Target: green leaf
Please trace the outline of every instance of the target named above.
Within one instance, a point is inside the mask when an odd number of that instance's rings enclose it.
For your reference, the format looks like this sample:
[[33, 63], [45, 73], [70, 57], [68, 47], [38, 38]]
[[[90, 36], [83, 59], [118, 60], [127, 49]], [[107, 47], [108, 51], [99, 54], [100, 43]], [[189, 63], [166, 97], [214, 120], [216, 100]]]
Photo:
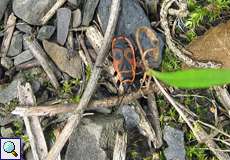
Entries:
[[195, 89], [202, 88], [206, 88], [214, 86], [227, 84], [230, 83], [230, 69], [193, 69], [189, 70], [172, 72], [159, 72], [154, 70], [150, 70], [146, 73], [151, 76], [155, 77], [160, 80], [171, 86], [180, 88]]

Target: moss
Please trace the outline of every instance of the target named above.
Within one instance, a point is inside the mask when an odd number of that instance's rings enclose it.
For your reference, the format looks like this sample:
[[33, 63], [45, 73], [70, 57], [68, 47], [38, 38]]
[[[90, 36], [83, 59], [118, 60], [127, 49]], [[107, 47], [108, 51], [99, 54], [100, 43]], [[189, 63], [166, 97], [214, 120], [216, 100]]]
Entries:
[[4, 112], [7, 114], [12, 112], [19, 103], [20, 102], [16, 99], [13, 100], [9, 103], [4, 106]]
[[180, 70], [181, 68], [181, 64], [182, 64], [180, 60], [178, 60], [178, 58], [173, 55], [171, 51], [167, 48], [166, 48], [164, 52], [164, 55], [161, 68], [162, 72], [165, 71], [173, 71]]
[[208, 25], [220, 17], [223, 12], [230, 11], [230, 1], [228, 0], [210, 0], [202, 1], [188, 0], [188, 7], [190, 12], [187, 19], [185, 19], [185, 24], [188, 30], [186, 33], [186, 34], [188, 41], [189, 41], [193, 40], [196, 36], [196, 32], [195, 31], [199, 26], [204, 25]]

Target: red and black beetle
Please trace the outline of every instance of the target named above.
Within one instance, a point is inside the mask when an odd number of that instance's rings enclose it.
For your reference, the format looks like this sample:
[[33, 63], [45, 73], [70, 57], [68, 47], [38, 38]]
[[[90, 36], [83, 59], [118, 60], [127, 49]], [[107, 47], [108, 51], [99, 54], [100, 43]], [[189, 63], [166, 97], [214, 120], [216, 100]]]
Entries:
[[118, 77], [120, 84], [122, 84], [126, 92], [128, 89], [128, 88], [133, 82], [135, 78], [136, 72], [136, 62], [134, 48], [132, 44], [128, 38], [124, 36], [119, 36], [112, 39], [112, 50], [113, 66]]

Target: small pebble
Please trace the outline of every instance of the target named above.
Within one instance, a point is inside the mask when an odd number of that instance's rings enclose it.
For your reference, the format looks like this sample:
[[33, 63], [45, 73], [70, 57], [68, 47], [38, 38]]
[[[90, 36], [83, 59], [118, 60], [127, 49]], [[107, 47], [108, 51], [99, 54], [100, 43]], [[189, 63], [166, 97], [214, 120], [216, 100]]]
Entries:
[[7, 56], [12, 57], [18, 55], [20, 52], [21, 54], [22, 48], [22, 44], [23, 38], [22, 40], [23, 36], [22, 33], [16, 32], [14, 32], [14, 34], [12, 38], [10, 46], [8, 51]]
[[9, 138], [14, 136], [14, 133], [12, 129], [10, 128], [1, 127], [1, 136], [4, 137]]
[[163, 131], [164, 137], [163, 137], [164, 139], [167, 143], [168, 147], [164, 150], [164, 154], [167, 160], [185, 160], [185, 152], [184, 139], [184, 135], [183, 131], [178, 130], [173, 128], [169, 126], [165, 126], [164, 130]]
[[14, 57], [14, 64], [15, 66], [21, 64], [30, 60], [34, 58], [30, 51], [31, 50], [27, 50], [18, 55]]
[[32, 27], [25, 23], [18, 23], [17, 22], [16, 27], [19, 31], [29, 34], [33, 33], [32, 32]]
[[1, 20], [4, 14], [5, 10], [6, 9], [8, 4], [10, 0], [0, 0], [0, 20]]
[[57, 15], [57, 41], [60, 45], [64, 45], [67, 39], [69, 28], [70, 21], [71, 17], [71, 10], [67, 8], [60, 8], [59, 10], [58, 8]]
[[1, 60], [1, 65], [7, 69], [11, 69], [9, 68], [13, 67], [13, 60], [12, 62], [11, 58], [7, 57], [2, 57]]
[[81, 11], [82, 10], [78, 9], [74, 11], [73, 12], [73, 28], [75, 28], [79, 26], [80, 26], [82, 19], [81, 15]]
[[82, 21], [82, 25], [86, 26], [90, 26], [89, 25], [92, 20], [96, 9], [98, 4], [99, 0], [87, 0], [84, 6], [83, 15]]
[[42, 40], [46, 40], [50, 39], [54, 32], [56, 28], [55, 27], [55, 26], [48, 25], [46, 26], [42, 26], [39, 31], [37, 37], [38, 39], [42, 41]]

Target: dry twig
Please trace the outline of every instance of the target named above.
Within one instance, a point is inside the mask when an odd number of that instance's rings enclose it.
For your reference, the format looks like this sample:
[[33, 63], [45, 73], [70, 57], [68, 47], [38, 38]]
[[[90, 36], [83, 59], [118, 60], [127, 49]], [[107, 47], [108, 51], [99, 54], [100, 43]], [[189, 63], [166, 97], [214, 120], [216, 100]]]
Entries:
[[86, 47], [85, 42], [83, 36], [79, 36], [81, 46], [85, 54], [86, 59], [91, 69], [93, 67], [93, 63], [91, 59], [90, 55], [87, 48]]
[[146, 114], [149, 116], [151, 116], [150, 123], [152, 124], [153, 128], [156, 133], [157, 142], [156, 144], [156, 148], [160, 148], [163, 144], [162, 135], [162, 133], [160, 125], [159, 113], [158, 111], [156, 102], [154, 93], [149, 93], [148, 96], [148, 108], [149, 112]]
[[[46, 143], [41, 125], [38, 117], [28, 117], [24, 116], [23, 119], [26, 127], [27, 133], [29, 137], [32, 152], [35, 160], [44, 160], [48, 153], [48, 149], [47, 148]], [[36, 105], [36, 101], [30, 84], [26, 82], [25, 86], [22, 86], [22, 84], [18, 84], [18, 90], [19, 96], [18, 94], [19, 100], [21, 105], [25, 105], [29, 106], [29, 105], [33, 106]]]
[[[156, 134], [149, 121], [146, 116], [146, 114], [137, 100], [135, 100], [135, 105], [136, 103], [134, 110], [135, 108], [135, 112], [139, 115], [140, 121], [138, 123], [138, 128], [140, 132], [143, 135], [148, 138], [149, 147], [152, 147], [157, 148], [158, 144], [159, 144], [158, 140], [156, 136]], [[154, 146], [150, 145], [153, 144]]]
[[46, 24], [52, 17], [55, 13], [57, 9], [61, 7], [67, 0], [57, 0], [57, 1], [54, 5], [46, 14], [41, 20], [42, 25]]
[[[88, 27], [88, 28], [86, 32], [86, 36], [94, 49], [97, 53], [98, 53], [103, 43], [103, 36], [97, 28], [96, 26], [92, 26]], [[116, 84], [118, 80], [116, 76], [113, 76], [114, 75], [115, 72], [113, 66], [110, 61], [106, 60], [105, 61], [106, 66], [105, 68], [106, 72], [107, 72], [112, 76], [114, 77], [112, 78], [112, 82], [115, 84]], [[119, 89], [119, 93], [121, 93], [120, 87]], [[107, 55], [111, 55], [110, 53]]]
[[44, 70], [47, 74], [52, 84], [56, 89], [59, 88], [59, 84], [57, 79], [52, 69], [52, 62], [51, 62], [46, 54], [39, 44], [36, 40], [36, 39], [31, 36], [28, 36], [24, 37], [24, 40], [31, 52], [34, 56], [39, 62], [43, 68]]
[[224, 107], [227, 111], [230, 116], [230, 96], [228, 90], [224, 87], [215, 87], [214, 89], [218, 98]]
[[[49, 115], [49, 116], [61, 113], [72, 112], [77, 108], [78, 108], [78, 105], [76, 104], [57, 104], [59, 105], [39, 106], [27, 108], [27, 106], [20, 106], [16, 107], [14, 111], [12, 111], [12, 114], [23, 116], [45, 116]], [[92, 100], [88, 105], [87, 111], [88, 110], [92, 110], [97, 108], [106, 107], [111, 107], [115, 106], [120, 103], [120, 97], [118, 96], [113, 96], [115, 97], [111, 97], [99, 100]], [[147, 94], [145, 95], [155, 92], [157, 92], [155, 85], [153, 85], [147, 89], [139, 90], [135, 92], [133, 92], [125, 96], [124, 97], [121, 103], [121, 105], [123, 104], [127, 104], [134, 100], [135, 99], [137, 99], [143, 96], [143, 94]]]
[[32, 60], [21, 64], [15, 66], [16, 70], [18, 71], [27, 69], [35, 67], [39, 67], [40, 65], [40, 63], [35, 59]]
[[2, 44], [0, 52], [0, 56], [3, 57], [5, 57], [7, 53], [10, 46], [10, 44], [13, 34], [16, 22], [16, 18], [12, 12], [7, 21], [6, 27], [7, 29], [4, 34], [4, 38]]
[[85, 109], [86, 109], [91, 97], [92, 96], [97, 84], [98, 79], [100, 75], [102, 69], [99, 67], [103, 62], [105, 58], [106, 52], [107, 54], [110, 47], [110, 44], [115, 30], [118, 18], [120, 5], [120, 0], [113, 0], [111, 6], [111, 10], [107, 28], [105, 34], [104, 40], [102, 41], [104, 42], [101, 48], [92, 71], [92, 74], [89, 80], [85, 90], [79, 103], [78, 108], [75, 109], [74, 113], [68, 120], [66, 125], [61, 133], [57, 139], [57, 140], [54, 145], [51, 149], [48, 155], [47, 160], [52, 160], [56, 159], [61, 150], [65, 144], [72, 133], [74, 129], [79, 123], [81, 119], [83, 113]]

